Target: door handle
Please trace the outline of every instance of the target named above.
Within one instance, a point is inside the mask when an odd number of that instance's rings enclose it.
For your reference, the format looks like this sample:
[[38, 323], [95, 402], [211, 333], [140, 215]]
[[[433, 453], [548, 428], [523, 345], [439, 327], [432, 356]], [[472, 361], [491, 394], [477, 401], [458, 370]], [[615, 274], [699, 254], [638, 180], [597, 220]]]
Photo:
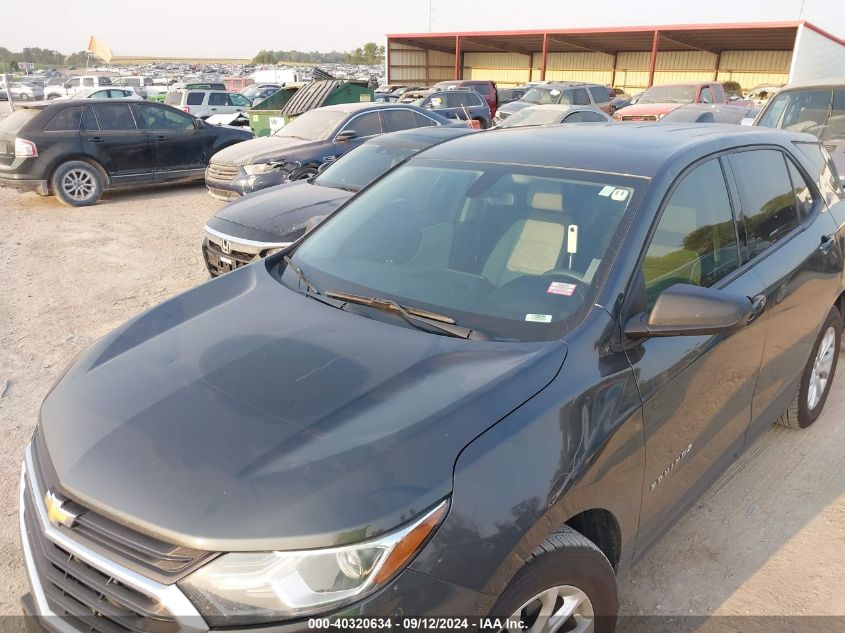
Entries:
[[167, 138], [167, 137], [163, 135], [158, 135], [154, 137], [154, 140], [160, 141], [168, 139]]
[[216, 107], [212, 107], [208, 109], [211, 109], [209, 110], [216, 111], [217, 109]]
[[752, 305], [752, 310], [748, 320], [749, 323], [755, 320], [763, 311], [767, 302], [765, 294], [759, 294], [751, 298], [750, 298]]
[[835, 242], [835, 234], [831, 234], [829, 235], [821, 237], [821, 241], [819, 249], [823, 254], [828, 254], [834, 246]]
[[103, 142], [104, 139], [101, 137], [90, 137], [89, 136], [88, 141], [94, 143], [99, 143]]

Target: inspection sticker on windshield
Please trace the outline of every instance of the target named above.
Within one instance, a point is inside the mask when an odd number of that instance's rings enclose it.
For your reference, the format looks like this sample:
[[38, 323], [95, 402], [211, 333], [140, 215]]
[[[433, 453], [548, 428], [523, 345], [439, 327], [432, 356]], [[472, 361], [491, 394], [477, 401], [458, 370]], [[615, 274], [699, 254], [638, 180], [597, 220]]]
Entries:
[[553, 294], [567, 296], [573, 296], [577, 287], [576, 284], [557, 282], [552, 282], [547, 290], [547, 294]]
[[615, 201], [625, 201], [629, 194], [628, 190], [622, 189], [615, 189], [611, 195], [611, 199]]
[[531, 322], [544, 323], [549, 323], [552, 319], [552, 315], [540, 314], [526, 314], [525, 321]]
[[609, 186], [605, 186], [599, 191], [598, 195], [601, 196], [606, 197], [610, 196], [614, 192], [616, 188], [612, 186], [607, 185]]

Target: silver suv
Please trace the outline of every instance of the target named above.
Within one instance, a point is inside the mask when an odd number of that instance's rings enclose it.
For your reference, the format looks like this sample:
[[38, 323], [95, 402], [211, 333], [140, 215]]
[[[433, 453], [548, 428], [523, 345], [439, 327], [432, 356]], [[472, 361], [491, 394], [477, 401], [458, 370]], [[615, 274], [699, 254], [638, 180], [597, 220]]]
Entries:
[[216, 114], [228, 114], [238, 112], [244, 112], [250, 109], [252, 102], [242, 94], [223, 90], [183, 89], [177, 89], [168, 93], [165, 99], [165, 104], [173, 106], [199, 118], [204, 119]]

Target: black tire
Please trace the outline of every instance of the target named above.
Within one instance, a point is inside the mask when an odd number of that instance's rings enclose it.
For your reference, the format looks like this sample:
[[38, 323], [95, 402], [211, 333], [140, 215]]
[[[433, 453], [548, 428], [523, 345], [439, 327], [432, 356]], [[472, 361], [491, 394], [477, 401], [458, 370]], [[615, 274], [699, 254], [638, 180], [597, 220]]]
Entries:
[[63, 203], [69, 206], [78, 207], [89, 206], [95, 204], [101, 196], [104, 188], [103, 178], [98, 168], [86, 161], [68, 161], [58, 166], [54, 171], [50, 181], [50, 187], [55, 196]]
[[[515, 614], [532, 598], [553, 587], [568, 586], [578, 588], [588, 596], [595, 616], [593, 633], [611, 633], [615, 630], [618, 601], [616, 578], [610, 562], [596, 545], [576, 531], [568, 527], [564, 527], [549, 535], [536, 549], [499, 598], [492, 610], [491, 618], [508, 618]], [[531, 613], [531, 606], [523, 612]]]
[[[842, 316], [837, 308], [832, 307], [815, 342], [801, 378], [795, 397], [789, 408], [781, 416], [778, 421], [780, 425], [796, 429], [805, 429], [814, 423], [822, 411], [830, 390], [835, 374], [840, 349], [843, 324]], [[819, 350], [829, 333], [833, 329], [832, 356], [826, 382], [822, 390], [821, 395], [811, 408], [809, 395], [812, 386]]]

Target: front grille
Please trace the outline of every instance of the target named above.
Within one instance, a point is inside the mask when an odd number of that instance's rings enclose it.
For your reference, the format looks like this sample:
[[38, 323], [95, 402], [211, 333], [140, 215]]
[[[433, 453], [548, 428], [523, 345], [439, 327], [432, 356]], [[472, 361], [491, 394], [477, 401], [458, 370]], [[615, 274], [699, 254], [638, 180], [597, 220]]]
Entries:
[[235, 179], [240, 173], [240, 166], [212, 163], [209, 164], [207, 173], [208, 177], [214, 180], [229, 182]]
[[89, 565], [62, 547], [48, 539], [39, 525], [36, 503], [30, 488], [24, 495], [24, 517], [27, 541], [31, 550], [36, 572], [49, 607], [53, 613], [75, 628], [93, 633], [124, 633], [128, 631], [147, 633], [177, 633], [181, 628], [174, 616], [156, 600], [122, 583], [118, 580]]
[[621, 118], [622, 121], [630, 121], [634, 122], [649, 121], [657, 121], [658, 119], [656, 115], [622, 115]]
[[220, 245], [208, 239], [206, 245], [208, 251], [207, 255], [210, 260], [215, 260], [219, 262], [221, 257], [232, 262], [230, 268], [236, 268], [251, 263], [260, 257], [253, 253], [249, 253], [233, 249], [228, 253], [224, 253]]
[[[61, 525], [56, 528], [64, 534], [121, 565], [164, 584], [170, 584], [177, 581], [209, 560], [215, 554], [183, 547], [157, 539], [117, 523], [74, 502], [73, 510], [77, 518], [71, 529]], [[55, 484], [55, 475], [50, 475], [52, 468], [49, 462], [41, 457], [40, 434], [33, 444], [33, 462], [39, 490], [46, 490]]]

